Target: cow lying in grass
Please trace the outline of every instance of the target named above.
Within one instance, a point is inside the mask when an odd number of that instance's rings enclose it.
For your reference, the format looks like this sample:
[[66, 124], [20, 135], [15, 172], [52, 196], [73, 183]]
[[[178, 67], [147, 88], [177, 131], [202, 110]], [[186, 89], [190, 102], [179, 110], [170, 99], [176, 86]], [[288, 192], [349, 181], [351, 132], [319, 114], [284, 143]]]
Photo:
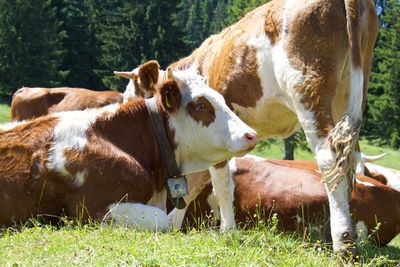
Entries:
[[123, 95], [120, 93], [113, 91], [96, 91], [80, 88], [69, 88], [65, 87], [59, 88], [35, 88], [23, 87], [16, 91], [13, 96], [11, 106], [11, 121], [18, 121], [30, 119], [49, 114], [62, 111], [83, 110], [89, 108], [96, 108], [105, 106], [114, 103], [122, 103]]
[[360, 162], [357, 166], [357, 173], [359, 173], [372, 178], [379, 181], [384, 184], [396, 190], [400, 191], [400, 171], [378, 165], [371, 163], [382, 158], [387, 154], [383, 152], [383, 154], [375, 156], [369, 156], [361, 154]]
[[[279, 229], [290, 231], [302, 230], [312, 224], [324, 225], [329, 218], [328, 198], [321, 179], [321, 174], [317, 169], [315, 161], [300, 161], [268, 160], [252, 156], [247, 156], [242, 158], [235, 158], [230, 162], [235, 184], [234, 204], [236, 221], [245, 226], [254, 225], [260, 218], [268, 222], [273, 213], [277, 214]], [[388, 244], [400, 231], [400, 193], [374, 180], [358, 174], [356, 186], [350, 201], [350, 207], [355, 227], [362, 238], [372, 234], [372, 238], [380, 247]], [[183, 219], [183, 226], [197, 226], [201, 218], [205, 219], [212, 217], [214, 221], [220, 217], [217, 201], [213, 193], [208, 172], [189, 176], [189, 184], [193, 178], [199, 187], [199, 180], [207, 184], [188, 209], [184, 216], [174, 222], [176, 228], [180, 228]], [[197, 190], [193, 186], [191, 190]], [[176, 213], [177, 209], [171, 212]]]
[[[75, 217], [83, 221], [109, 219], [113, 219], [118, 223], [140, 226], [151, 229], [165, 229], [170, 227], [166, 213], [166, 193], [165, 186], [166, 170], [143, 98], [124, 104], [116, 104], [97, 109], [56, 113], [25, 122], [15, 123], [0, 133], [0, 225], [6, 226], [40, 215]], [[160, 85], [158, 95], [158, 108], [161, 113], [170, 145], [173, 149], [180, 171], [184, 174], [201, 171], [236, 154], [242, 154], [254, 147], [256, 140], [255, 132], [245, 124], [227, 107], [222, 96], [205, 85], [201, 77], [191, 71], [177, 71], [170, 74], [166, 82]]]

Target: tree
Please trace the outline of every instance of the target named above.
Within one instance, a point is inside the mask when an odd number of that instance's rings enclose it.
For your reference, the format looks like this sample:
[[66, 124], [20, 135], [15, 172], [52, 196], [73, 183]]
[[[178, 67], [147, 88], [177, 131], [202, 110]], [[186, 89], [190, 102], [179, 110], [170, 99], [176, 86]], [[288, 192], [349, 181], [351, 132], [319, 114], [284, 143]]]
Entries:
[[104, 88], [104, 85], [93, 70], [99, 67], [99, 63], [96, 58], [97, 53], [99, 52], [96, 43], [95, 35], [90, 21], [88, 1], [74, 0], [62, 0], [56, 1], [59, 12], [59, 18], [61, 18], [63, 22], [61, 27], [66, 33], [67, 37], [63, 42], [63, 48], [67, 51], [61, 66], [61, 69], [68, 71], [68, 74], [64, 81], [63, 85], [74, 87], [84, 87], [94, 89], [96, 90]]
[[194, 0], [189, 12], [188, 20], [186, 26], [186, 42], [191, 50], [195, 49], [197, 47], [201, 44], [204, 39], [205, 36], [203, 35], [204, 31], [203, 10], [201, 5], [200, 0]]
[[383, 144], [387, 144], [396, 149], [400, 149], [400, 3], [396, 0], [387, 0], [385, 1], [378, 1], [378, 8], [381, 27], [380, 28], [379, 35], [376, 47], [369, 93], [363, 132], [369, 140], [378, 140]]
[[62, 46], [62, 42], [65, 38], [65, 32], [61, 30], [61, 23], [57, 18], [56, 8], [52, 7], [51, 0], [36, 1], [32, 0], [18, 0], [12, 1], [4, 0], [0, 0], [0, 93], [4, 95], [11, 95], [15, 90], [24, 85], [29, 86], [58, 86], [67, 73], [59, 70], [61, 64], [65, 53]]
[[150, 0], [145, 3], [137, 1], [116, 1], [104, 3], [98, 0], [90, 0], [92, 3], [93, 14], [97, 17], [101, 16], [101, 20], [95, 19], [96, 36], [99, 42], [100, 50], [98, 58], [103, 67], [95, 72], [101, 77], [104, 84], [109, 88], [116, 90], [124, 90], [126, 81], [119, 79], [112, 74], [112, 70], [129, 70], [150, 59], [157, 59], [160, 65], [164, 68], [182, 55], [186, 48], [183, 38], [184, 34], [177, 24], [177, 17], [179, 1], [162, 1]]
[[267, 0], [232, 0], [232, 2], [230, 5], [227, 18], [226, 21], [228, 24], [232, 24], [236, 22], [240, 19], [246, 14], [252, 10], [265, 3], [270, 2]]
[[229, 4], [228, 0], [219, 0], [215, 8], [211, 25], [211, 33], [218, 33], [228, 25], [226, 21], [228, 14], [227, 9], [228, 11]]

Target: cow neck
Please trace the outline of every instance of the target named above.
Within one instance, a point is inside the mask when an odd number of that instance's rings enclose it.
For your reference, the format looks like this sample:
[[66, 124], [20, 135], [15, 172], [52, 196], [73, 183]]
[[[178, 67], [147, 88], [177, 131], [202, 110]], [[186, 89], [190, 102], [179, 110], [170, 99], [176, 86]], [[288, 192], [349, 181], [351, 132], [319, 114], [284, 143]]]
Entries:
[[[138, 99], [132, 100], [127, 103], [121, 105], [117, 112], [111, 117], [98, 118], [95, 124], [92, 128], [93, 138], [100, 138], [105, 140], [109, 143], [118, 150], [128, 155], [137, 163], [138, 167], [148, 174], [154, 186], [153, 188], [145, 188], [142, 190], [153, 190], [160, 191], [165, 189], [165, 182], [166, 170], [156, 138], [153, 133], [151, 124], [147, 110], [143, 99]], [[141, 179], [142, 176], [134, 179]]]
[[175, 158], [174, 152], [169, 142], [163, 121], [164, 121], [159, 111], [157, 104], [157, 95], [149, 99], [145, 99], [146, 106], [148, 111], [154, 134], [155, 134], [158, 144], [160, 148], [161, 154], [165, 164], [167, 172], [166, 182], [167, 186], [168, 195], [171, 199], [174, 206], [182, 210], [186, 205], [183, 199], [183, 196], [172, 197], [172, 193], [171, 191], [176, 184], [173, 184], [177, 181], [184, 184], [182, 185], [187, 188], [186, 177], [182, 176]]

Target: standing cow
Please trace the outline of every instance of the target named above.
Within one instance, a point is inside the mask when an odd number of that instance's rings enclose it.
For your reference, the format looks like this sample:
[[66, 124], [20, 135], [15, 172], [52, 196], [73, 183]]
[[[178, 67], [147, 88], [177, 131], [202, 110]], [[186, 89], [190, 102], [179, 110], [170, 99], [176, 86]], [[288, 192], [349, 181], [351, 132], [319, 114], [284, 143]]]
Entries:
[[[56, 113], [25, 122], [15, 123], [0, 133], [0, 225], [9, 225], [40, 214], [46, 214], [52, 216], [71, 216], [85, 221], [89, 218], [96, 219], [113, 219], [118, 223], [141, 226], [152, 229], [167, 229], [169, 224], [166, 212], [166, 167], [144, 100], [141, 98], [125, 104], [116, 104], [97, 109]], [[222, 96], [209, 88], [197, 74], [190, 70], [171, 72], [166, 81], [159, 86], [157, 107], [161, 115], [161, 120], [181, 174], [186, 174], [203, 170], [236, 154], [242, 154], [254, 147], [256, 143], [256, 133], [240, 120], [227, 106]]]
[[[372, 52], [378, 32], [378, 20], [373, 3], [369, 0], [274, 0], [249, 13], [237, 23], [210, 37], [190, 55], [169, 66], [173, 70], [193, 69], [202, 75], [209, 85], [223, 95], [228, 105], [238, 116], [255, 129], [261, 137], [277, 136], [288, 137], [301, 126], [304, 130], [309, 144], [316, 157], [319, 167], [323, 174], [329, 201], [333, 247], [334, 251], [356, 252], [352, 245], [355, 238], [350, 215], [348, 198], [354, 183], [354, 169], [360, 153], [356, 150], [363, 109], [365, 105], [372, 58]], [[210, 169], [214, 192], [221, 210], [221, 227], [227, 229], [235, 226], [233, 211], [233, 185], [229, 174], [229, 164], [220, 164]]]

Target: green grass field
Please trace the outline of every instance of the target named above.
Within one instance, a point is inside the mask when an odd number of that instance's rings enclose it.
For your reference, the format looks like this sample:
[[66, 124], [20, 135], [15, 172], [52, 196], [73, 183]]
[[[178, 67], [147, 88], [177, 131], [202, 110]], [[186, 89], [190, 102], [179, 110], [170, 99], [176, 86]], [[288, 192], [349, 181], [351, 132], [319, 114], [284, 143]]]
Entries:
[[[342, 260], [332, 252], [314, 236], [276, 232], [275, 224], [266, 226], [261, 223], [258, 227], [246, 231], [239, 229], [224, 233], [219, 233], [216, 229], [205, 228], [199, 231], [194, 230], [184, 233], [175, 231], [166, 233], [155, 233], [100, 224], [84, 225], [77, 225], [67, 221], [65, 226], [58, 228], [33, 222], [33, 226], [27, 226], [0, 230], [0, 266], [158, 266], [266, 266], [343, 266]], [[359, 245], [361, 256], [360, 265], [369, 266], [400, 266], [400, 235], [385, 248], [377, 248], [368, 242], [364, 242]], [[362, 149], [367, 154], [372, 155], [384, 152], [388, 153], [387, 157], [377, 163], [394, 168], [399, 168], [400, 153], [384, 148], [380, 148], [369, 145], [363, 140]], [[267, 149], [253, 151], [253, 153], [270, 158], [282, 158], [283, 152], [282, 144], [278, 143]], [[9, 106], [0, 104], [0, 122], [9, 122]], [[313, 159], [312, 155], [304, 151], [296, 151], [295, 158], [300, 159]]]

